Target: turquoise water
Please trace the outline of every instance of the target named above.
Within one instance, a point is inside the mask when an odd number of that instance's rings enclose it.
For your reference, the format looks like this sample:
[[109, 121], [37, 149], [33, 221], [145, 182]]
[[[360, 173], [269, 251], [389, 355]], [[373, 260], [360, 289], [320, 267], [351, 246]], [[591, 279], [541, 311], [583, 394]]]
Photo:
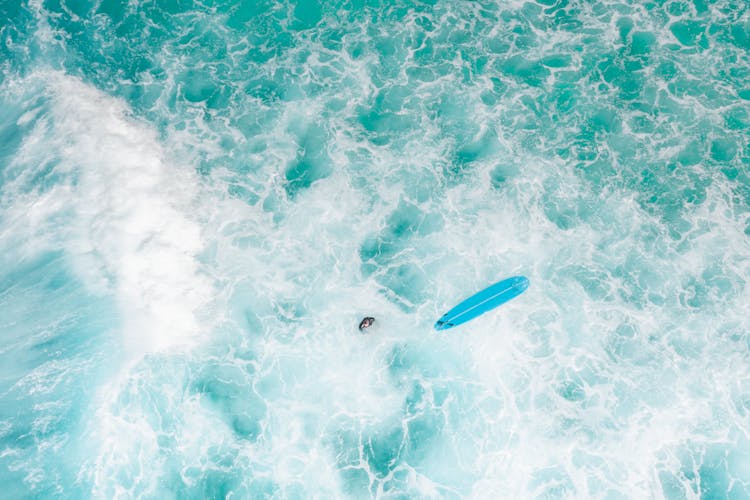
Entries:
[[[6, 498], [750, 498], [750, 6], [735, 0], [474, 2], [462, 1], [245, 1], [7, 0], [0, 7], [0, 489]], [[436, 333], [431, 326], [451, 305], [491, 283], [520, 273], [533, 283], [523, 296], [457, 329]], [[371, 334], [361, 336], [355, 327], [366, 314], [377, 318]]]

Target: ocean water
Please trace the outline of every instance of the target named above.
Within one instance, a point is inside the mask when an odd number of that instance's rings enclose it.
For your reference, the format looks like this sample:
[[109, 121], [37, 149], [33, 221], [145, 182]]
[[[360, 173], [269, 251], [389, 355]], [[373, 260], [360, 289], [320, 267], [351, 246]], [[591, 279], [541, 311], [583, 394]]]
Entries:
[[[745, 0], [547, 0], [529, 1], [3, 0], [0, 4], [0, 489], [4, 498], [459, 498], [750, 499], [750, 7]], [[459, 328], [436, 333], [431, 326], [444, 311], [476, 290], [516, 273], [530, 277], [526, 294]], [[365, 314], [377, 318], [371, 332], [362, 336], [355, 327]]]

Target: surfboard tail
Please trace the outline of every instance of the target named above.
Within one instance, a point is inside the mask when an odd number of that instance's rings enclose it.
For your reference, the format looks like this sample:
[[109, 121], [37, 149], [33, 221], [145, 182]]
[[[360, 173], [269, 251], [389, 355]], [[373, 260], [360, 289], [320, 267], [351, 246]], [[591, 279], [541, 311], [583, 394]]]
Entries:
[[448, 322], [444, 322], [443, 320], [439, 320], [435, 323], [434, 328], [437, 330], [446, 330], [451, 328], [456, 325], [453, 325], [455, 324]]

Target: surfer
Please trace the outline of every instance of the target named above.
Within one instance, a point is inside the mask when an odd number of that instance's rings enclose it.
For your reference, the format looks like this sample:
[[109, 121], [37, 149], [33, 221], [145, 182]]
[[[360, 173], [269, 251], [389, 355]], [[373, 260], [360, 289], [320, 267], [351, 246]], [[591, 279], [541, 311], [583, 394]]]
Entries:
[[361, 321], [359, 325], [359, 331], [363, 331], [368, 328], [374, 323], [375, 319], [376, 318], [370, 317], [366, 317], [361, 320]]

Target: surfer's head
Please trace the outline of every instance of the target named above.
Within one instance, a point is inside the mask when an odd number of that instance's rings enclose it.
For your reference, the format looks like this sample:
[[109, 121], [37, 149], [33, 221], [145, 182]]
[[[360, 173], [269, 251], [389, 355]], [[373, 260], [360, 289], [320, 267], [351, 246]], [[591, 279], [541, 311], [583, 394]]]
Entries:
[[361, 320], [361, 321], [359, 325], [359, 330], [362, 331], [368, 328], [374, 323], [375, 319], [376, 318], [370, 317], [366, 317]]

